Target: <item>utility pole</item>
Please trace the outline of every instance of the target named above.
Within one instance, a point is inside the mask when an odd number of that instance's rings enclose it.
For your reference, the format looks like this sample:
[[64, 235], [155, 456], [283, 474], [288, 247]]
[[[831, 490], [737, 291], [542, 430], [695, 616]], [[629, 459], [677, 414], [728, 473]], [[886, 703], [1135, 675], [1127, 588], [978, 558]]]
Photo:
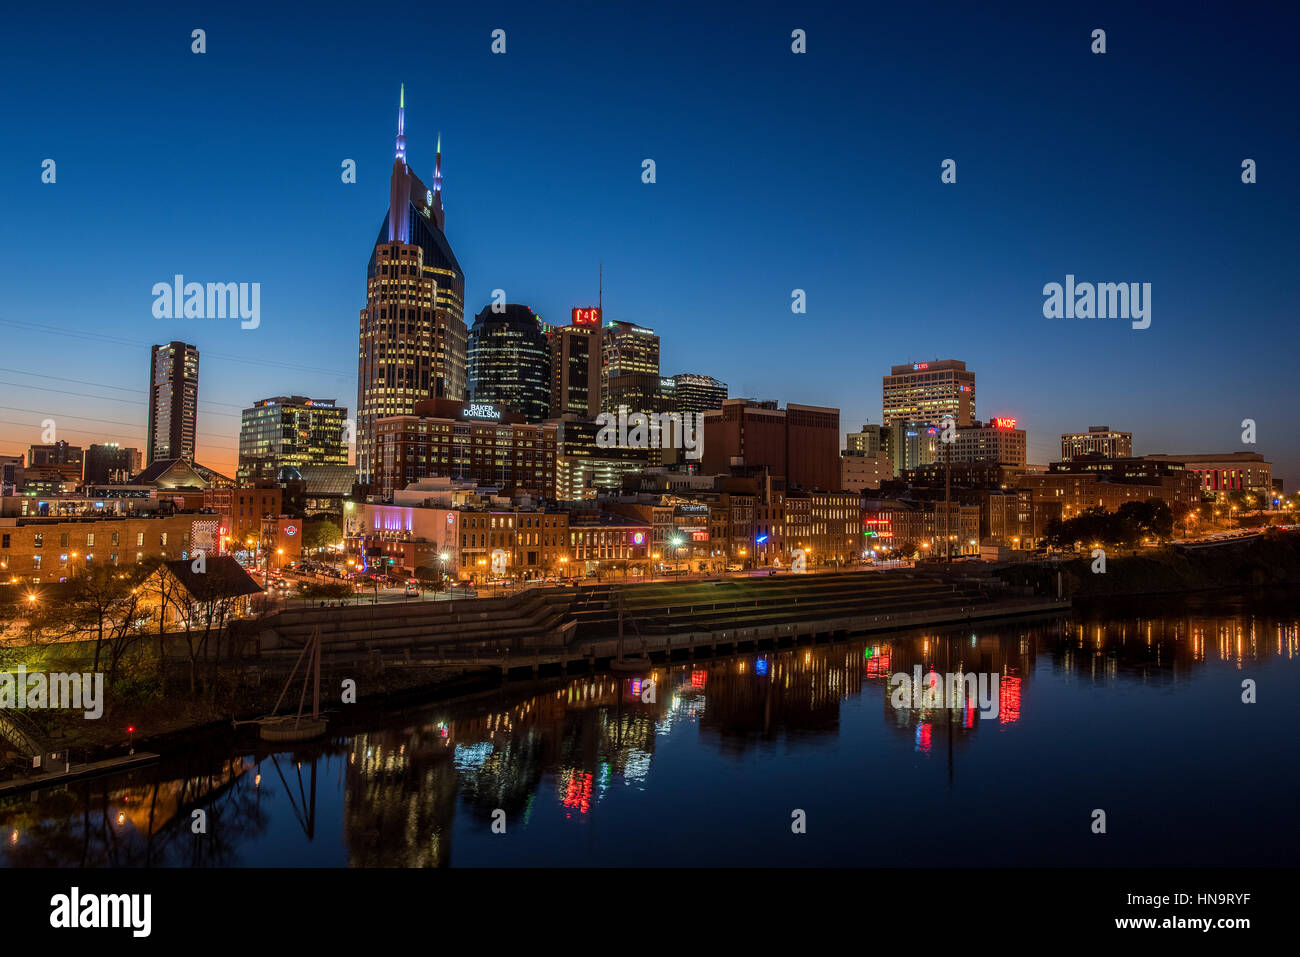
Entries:
[[945, 448], [945, 517], [944, 526], [945, 532], [944, 545], [945, 565], [950, 564], [951, 513], [950, 509], [951, 499], [951, 442], [943, 441]]

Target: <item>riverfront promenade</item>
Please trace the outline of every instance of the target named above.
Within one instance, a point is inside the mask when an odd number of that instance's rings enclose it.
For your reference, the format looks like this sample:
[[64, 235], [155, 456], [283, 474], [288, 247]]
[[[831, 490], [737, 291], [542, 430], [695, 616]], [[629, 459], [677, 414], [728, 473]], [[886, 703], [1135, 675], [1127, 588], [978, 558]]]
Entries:
[[593, 666], [618, 654], [620, 605], [624, 653], [661, 659], [747, 647], [764, 647], [926, 626], [1062, 613], [1069, 603], [1021, 594], [990, 578], [908, 570], [885, 573], [861, 571], [778, 577], [529, 589], [509, 597], [384, 606], [287, 610], [258, 623], [256, 633], [246, 635], [250, 655], [266, 665], [295, 658], [312, 633], [319, 629], [326, 663], [369, 662], [387, 665], [489, 667], [500, 669]]

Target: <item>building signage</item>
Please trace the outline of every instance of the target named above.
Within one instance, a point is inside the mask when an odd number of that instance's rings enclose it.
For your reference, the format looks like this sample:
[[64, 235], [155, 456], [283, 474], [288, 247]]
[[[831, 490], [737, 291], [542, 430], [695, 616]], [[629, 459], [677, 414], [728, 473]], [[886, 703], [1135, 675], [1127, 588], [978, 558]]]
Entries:
[[297, 534], [298, 529], [295, 525], [289, 524], [284, 527], [285, 534], [292, 537]]
[[468, 418], [498, 420], [501, 418], [501, 411], [492, 405], [484, 403], [468, 403], [464, 408], [463, 415]]
[[914, 371], [922, 371], [928, 369], [928, 363], [917, 363], [913, 365]]
[[571, 312], [572, 317], [571, 322], [573, 326], [600, 326], [602, 317], [602, 309], [599, 307], [590, 307], [586, 308], [574, 307]]
[[995, 428], [1002, 429], [1015, 429], [1017, 424], [1017, 419], [1009, 417], [996, 417], [993, 422]]

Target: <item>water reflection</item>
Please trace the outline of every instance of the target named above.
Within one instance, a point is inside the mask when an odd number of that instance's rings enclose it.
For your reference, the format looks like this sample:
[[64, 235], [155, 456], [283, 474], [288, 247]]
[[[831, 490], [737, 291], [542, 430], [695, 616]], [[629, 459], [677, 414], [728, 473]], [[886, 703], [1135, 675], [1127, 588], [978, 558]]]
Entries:
[[[996, 821], [1011, 813], [997, 793], [1018, 772], [1017, 799], [1040, 815], [1069, 788], [1043, 779], [1044, 769], [1071, 780], [1095, 751], [1125, 757], [1136, 725], [1151, 721], [1157, 696], [1177, 695], [1180, 709], [1220, 708], [1240, 678], [1269, 670], [1275, 694], [1296, 693], [1300, 639], [1296, 617], [1231, 610], [1106, 619], [1081, 617], [1019, 627], [935, 632], [672, 664], [645, 676], [587, 675], [432, 708], [418, 720], [387, 723], [299, 752], [196, 755], [148, 769], [6, 800], [0, 807], [0, 863], [10, 866], [140, 866], [327, 865], [428, 867], [462, 863], [687, 863], [672, 815], [709, 819], [689, 850], [714, 864], [747, 852], [767, 804], [825, 797], [827, 816], [852, 833], [790, 849], [775, 843], [759, 861], [838, 864], [831, 849], [856, 851], [858, 863], [904, 863], [875, 859], [879, 846], [858, 835], [840, 806], [874, 796], [901, 825], [918, 825], [944, 799]], [[997, 676], [996, 699], [984, 714], [973, 694], [901, 709], [891, 701], [890, 676], [974, 673]], [[1161, 764], [1125, 759], [1125, 786], [1175, 796], [1181, 787]], [[1061, 837], [1050, 851], [1078, 862], [1093, 853]], [[1001, 863], [1033, 862], [1040, 851], [1028, 838]], [[1161, 741], [1168, 762], [1206, 743]], [[645, 846], [656, 834], [660, 849], [623, 860], [618, 849]], [[1268, 752], [1277, 746], [1262, 735], [1233, 745]], [[493, 836], [491, 824], [501, 810], [512, 841]], [[1173, 848], [1158, 831], [1144, 836], [1151, 848]], [[1277, 853], [1293, 854], [1294, 839]]]

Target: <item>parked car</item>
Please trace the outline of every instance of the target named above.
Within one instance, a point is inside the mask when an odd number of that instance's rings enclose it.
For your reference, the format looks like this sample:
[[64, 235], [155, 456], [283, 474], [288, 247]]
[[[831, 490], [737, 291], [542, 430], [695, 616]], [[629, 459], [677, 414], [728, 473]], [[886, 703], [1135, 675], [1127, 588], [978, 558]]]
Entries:
[[405, 586], [404, 592], [406, 596], [418, 596], [420, 593], [420, 586], [418, 582], [414, 581], [408, 581]]

